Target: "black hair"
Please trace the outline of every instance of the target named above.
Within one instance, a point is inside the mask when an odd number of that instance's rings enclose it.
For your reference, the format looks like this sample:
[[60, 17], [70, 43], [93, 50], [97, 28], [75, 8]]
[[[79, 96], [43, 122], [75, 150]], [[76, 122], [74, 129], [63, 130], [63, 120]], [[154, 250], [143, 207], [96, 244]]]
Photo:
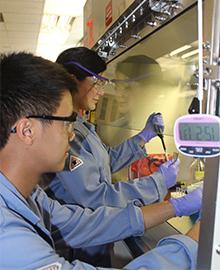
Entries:
[[147, 80], [152, 78], [153, 79], [157, 78], [158, 79], [162, 79], [162, 73], [161, 68], [158, 62], [152, 58], [149, 57], [145, 55], [133, 55], [135, 56], [130, 56], [120, 62], [117, 63], [116, 67], [116, 71], [117, 71], [127, 76], [129, 79], [134, 80]]
[[77, 79], [81, 81], [85, 79], [87, 77], [92, 75], [90, 74], [73, 64], [66, 64], [69, 63], [67, 62], [74, 61], [86, 68], [97, 74], [102, 72], [106, 70], [106, 64], [104, 60], [94, 51], [85, 47], [74, 47], [66, 50], [61, 53], [58, 57], [56, 61], [58, 63], [64, 66], [68, 72], [75, 75]]
[[30, 53], [20, 52], [19, 53], [3, 54], [0, 55], [0, 104], [0, 150], [5, 146], [10, 135], [10, 130], [19, 118], [29, 115], [40, 115], [44, 114], [49, 115], [55, 113], [60, 103], [62, 97], [65, 92], [69, 90], [72, 95], [77, 89], [76, 84], [72, 77], [59, 65], [43, 58], [37, 57]]

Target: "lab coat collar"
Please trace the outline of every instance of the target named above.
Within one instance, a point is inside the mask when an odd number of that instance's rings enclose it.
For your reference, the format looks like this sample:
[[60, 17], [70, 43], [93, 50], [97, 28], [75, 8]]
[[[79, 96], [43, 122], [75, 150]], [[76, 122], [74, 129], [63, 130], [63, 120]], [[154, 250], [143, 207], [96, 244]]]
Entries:
[[77, 117], [77, 121], [84, 125], [90, 130], [95, 131], [95, 126], [92, 124], [88, 122], [88, 121], [78, 114]]
[[[2, 196], [3, 200], [7, 207], [15, 211], [27, 219], [33, 224], [36, 224], [40, 222], [40, 218], [30, 209], [28, 203], [15, 187], [1, 172], [0, 174], [0, 198], [2, 194]], [[0, 199], [0, 203], [1, 205], [1, 201]]]

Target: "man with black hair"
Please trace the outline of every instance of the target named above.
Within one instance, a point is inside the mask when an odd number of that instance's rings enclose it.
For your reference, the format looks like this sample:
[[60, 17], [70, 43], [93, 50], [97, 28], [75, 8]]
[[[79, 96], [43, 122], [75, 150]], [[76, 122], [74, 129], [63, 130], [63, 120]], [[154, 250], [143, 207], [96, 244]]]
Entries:
[[[144, 228], [149, 228], [175, 215], [191, 214], [199, 210], [201, 206], [201, 189], [184, 197], [185, 209], [181, 208], [179, 204], [183, 204], [183, 200], [176, 199], [175, 203], [167, 202], [158, 203], [151, 206], [139, 207], [137, 201], [130, 202], [125, 208], [100, 207], [94, 211], [74, 205], [67, 205], [63, 206], [48, 197], [38, 185], [41, 175], [48, 172], [56, 172], [62, 170], [69, 150], [69, 143], [74, 139], [73, 124], [77, 118], [73, 110], [72, 94], [76, 92], [76, 87], [75, 83], [62, 67], [40, 57], [36, 57], [27, 53], [14, 53], [0, 56], [1, 82], [1, 89], [0, 102], [1, 106], [0, 119], [1, 126], [0, 139], [0, 264], [0, 270], [11, 269], [21, 270], [32, 269], [45, 270], [54, 269], [58, 270], [77, 269], [95, 269], [94, 267], [79, 261], [70, 263], [56, 254], [54, 246], [68, 245], [72, 247], [84, 247], [102, 244], [122, 239], [132, 234], [137, 235], [143, 234]], [[167, 266], [173, 265], [172, 269], [179, 269], [180, 262], [186, 268], [195, 267], [196, 242], [186, 236], [176, 236], [162, 241], [160, 247], [132, 262], [126, 269], [139, 269], [145, 267], [149, 269], [162, 269], [161, 266], [165, 261]], [[111, 223], [105, 220], [109, 214], [112, 218]], [[155, 263], [155, 255], [160, 257]], [[149, 214], [153, 219], [148, 219]], [[194, 233], [189, 235], [194, 237]]]

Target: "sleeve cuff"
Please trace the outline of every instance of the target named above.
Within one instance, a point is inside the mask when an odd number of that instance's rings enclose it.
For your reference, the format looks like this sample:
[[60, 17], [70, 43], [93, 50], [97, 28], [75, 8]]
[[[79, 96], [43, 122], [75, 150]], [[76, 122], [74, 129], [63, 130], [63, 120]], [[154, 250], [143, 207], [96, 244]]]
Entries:
[[144, 234], [144, 229], [145, 231], [144, 225], [144, 221], [142, 212], [140, 208], [142, 205], [139, 200], [135, 200], [130, 203], [129, 204], [128, 209], [130, 221], [130, 225], [133, 233], [133, 236], [140, 236]]
[[132, 137], [133, 138], [128, 139], [128, 143], [132, 151], [137, 159], [139, 159], [147, 156], [147, 153], [145, 147], [141, 147], [140, 145], [140, 141], [142, 140], [140, 136], [136, 135]]
[[166, 186], [165, 182], [161, 173], [160, 172], [156, 172], [151, 175], [151, 176], [153, 179], [158, 191], [159, 197], [159, 201], [162, 201], [166, 195], [168, 191], [167, 187]]

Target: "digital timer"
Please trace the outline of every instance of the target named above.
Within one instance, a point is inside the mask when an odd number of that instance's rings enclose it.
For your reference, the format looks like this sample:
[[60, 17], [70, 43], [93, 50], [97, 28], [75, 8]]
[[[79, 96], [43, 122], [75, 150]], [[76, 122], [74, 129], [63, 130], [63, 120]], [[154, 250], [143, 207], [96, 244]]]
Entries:
[[220, 118], [217, 116], [205, 114], [193, 114], [191, 115], [186, 115], [181, 117], [177, 119], [174, 125], [174, 137], [175, 143], [177, 148], [182, 154], [195, 157], [212, 157], [220, 155]]

